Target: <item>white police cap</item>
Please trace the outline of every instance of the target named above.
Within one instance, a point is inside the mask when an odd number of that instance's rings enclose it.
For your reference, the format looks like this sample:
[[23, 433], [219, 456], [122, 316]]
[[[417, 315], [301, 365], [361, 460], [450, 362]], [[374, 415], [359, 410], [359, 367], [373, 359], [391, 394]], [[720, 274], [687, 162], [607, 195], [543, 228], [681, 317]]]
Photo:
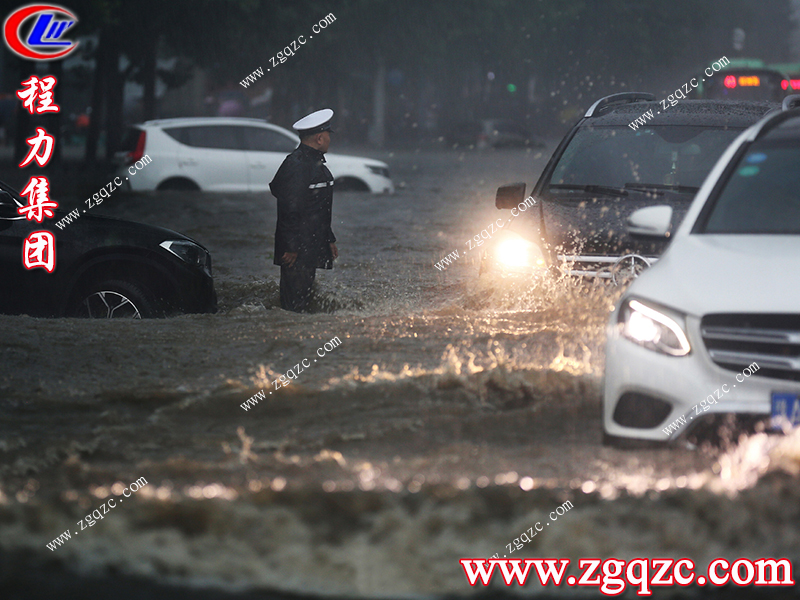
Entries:
[[304, 117], [293, 124], [293, 127], [301, 137], [327, 131], [333, 132], [330, 125], [330, 122], [334, 114], [333, 110], [327, 108], [319, 110]]

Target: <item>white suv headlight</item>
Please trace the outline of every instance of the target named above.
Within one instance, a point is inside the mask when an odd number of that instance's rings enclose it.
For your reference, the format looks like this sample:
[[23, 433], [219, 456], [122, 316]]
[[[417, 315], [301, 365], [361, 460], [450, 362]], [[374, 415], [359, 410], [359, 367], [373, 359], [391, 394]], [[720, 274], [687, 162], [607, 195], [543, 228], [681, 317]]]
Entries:
[[686, 320], [683, 315], [661, 308], [656, 308], [647, 305], [638, 300], [629, 298], [621, 305], [618, 317], [618, 323], [622, 335], [629, 340], [651, 350], [674, 356], [684, 356], [690, 353], [691, 348], [682, 323]]

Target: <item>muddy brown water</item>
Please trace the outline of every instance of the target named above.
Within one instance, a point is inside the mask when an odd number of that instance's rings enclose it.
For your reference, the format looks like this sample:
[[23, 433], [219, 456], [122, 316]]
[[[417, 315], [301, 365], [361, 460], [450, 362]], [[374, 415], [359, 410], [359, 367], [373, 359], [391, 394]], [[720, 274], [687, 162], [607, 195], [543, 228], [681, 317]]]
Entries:
[[[171, 228], [197, 239], [211, 250], [221, 312], [139, 322], [35, 319], [0, 315], [0, 556], [6, 557], [1, 583], [21, 598], [47, 592], [19, 574], [46, 568], [91, 590], [96, 585], [178, 586], [182, 593], [248, 594], [260, 590], [306, 596], [375, 597], [430, 597], [473, 594], [457, 559], [509, 554], [505, 546], [568, 499], [575, 506], [513, 556], [528, 557], [690, 557], [700, 566], [717, 557], [797, 557], [800, 544], [800, 438], [752, 435], [727, 448], [684, 448], [626, 451], [602, 447], [600, 413], [604, 328], [619, 289], [588, 289], [565, 282], [545, 288], [478, 278], [478, 254], [465, 243], [501, 215], [492, 204], [496, 186], [525, 179], [530, 187], [552, 150], [545, 150], [484, 152], [428, 151], [371, 154], [389, 163], [399, 192], [394, 195], [335, 194], [333, 227], [341, 254], [334, 271], [318, 272], [316, 314], [296, 315], [278, 309], [278, 269], [271, 264], [276, 202], [267, 195], [190, 194], [114, 195], [101, 207], [106, 214]], [[92, 527], [81, 532], [75, 523], [140, 476], [150, 483]], [[289, 386], [276, 389], [271, 382], [306, 358], [310, 364]], [[461, 258], [444, 271], [432, 264], [457, 248]], [[75, 534], [54, 552], [45, 546], [66, 529]], [[262, 389], [266, 398], [245, 412], [239, 405]], [[342, 344], [321, 358], [316, 351], [335, 336]], [[567, 586], [546, 591], [558, 597], [573, 597]]]

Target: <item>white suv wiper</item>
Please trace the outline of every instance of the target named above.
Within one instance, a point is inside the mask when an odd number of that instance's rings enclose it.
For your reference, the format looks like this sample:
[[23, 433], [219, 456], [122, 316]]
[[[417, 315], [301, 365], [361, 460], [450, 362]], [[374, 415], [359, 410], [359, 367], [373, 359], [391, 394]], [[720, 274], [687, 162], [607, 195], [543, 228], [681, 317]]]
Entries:
[[625, 189], [609, 186], [589, 184], [583, 185], [557, 184], [549, 185], [549, 189], [555, 189], [572, 190], [585, 191], [591, 193], [598, 193], [607, 195], [622, 196], [627, 196], [628, 192]]

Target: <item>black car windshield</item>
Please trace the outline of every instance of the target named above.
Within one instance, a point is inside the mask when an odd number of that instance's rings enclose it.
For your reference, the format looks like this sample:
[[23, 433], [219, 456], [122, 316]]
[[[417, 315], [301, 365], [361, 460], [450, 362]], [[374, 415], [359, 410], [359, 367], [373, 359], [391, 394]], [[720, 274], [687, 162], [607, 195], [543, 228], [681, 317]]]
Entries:
[[572, 139], [559, 160], [548, 184], [549, 191], [564, 193], [586, 186], [603, 186], [609, 188], [673, 188], [679, 191], [696, 191], [723, 151], [739, 133], [740, 129], [687, 126], [660, 126], [646, 127], [633, 131], [627, 125], [610, 127], [586, 127], [579, 130]]
[[800, 144], [796, 141], [772, 141], [753, 144], [737, 165], [718, 197], [705, 221], [705, 227], [700, 231], [707, 233], [757, 234], [800, 234], [800, 172], [797, 168], [800, 158]]

